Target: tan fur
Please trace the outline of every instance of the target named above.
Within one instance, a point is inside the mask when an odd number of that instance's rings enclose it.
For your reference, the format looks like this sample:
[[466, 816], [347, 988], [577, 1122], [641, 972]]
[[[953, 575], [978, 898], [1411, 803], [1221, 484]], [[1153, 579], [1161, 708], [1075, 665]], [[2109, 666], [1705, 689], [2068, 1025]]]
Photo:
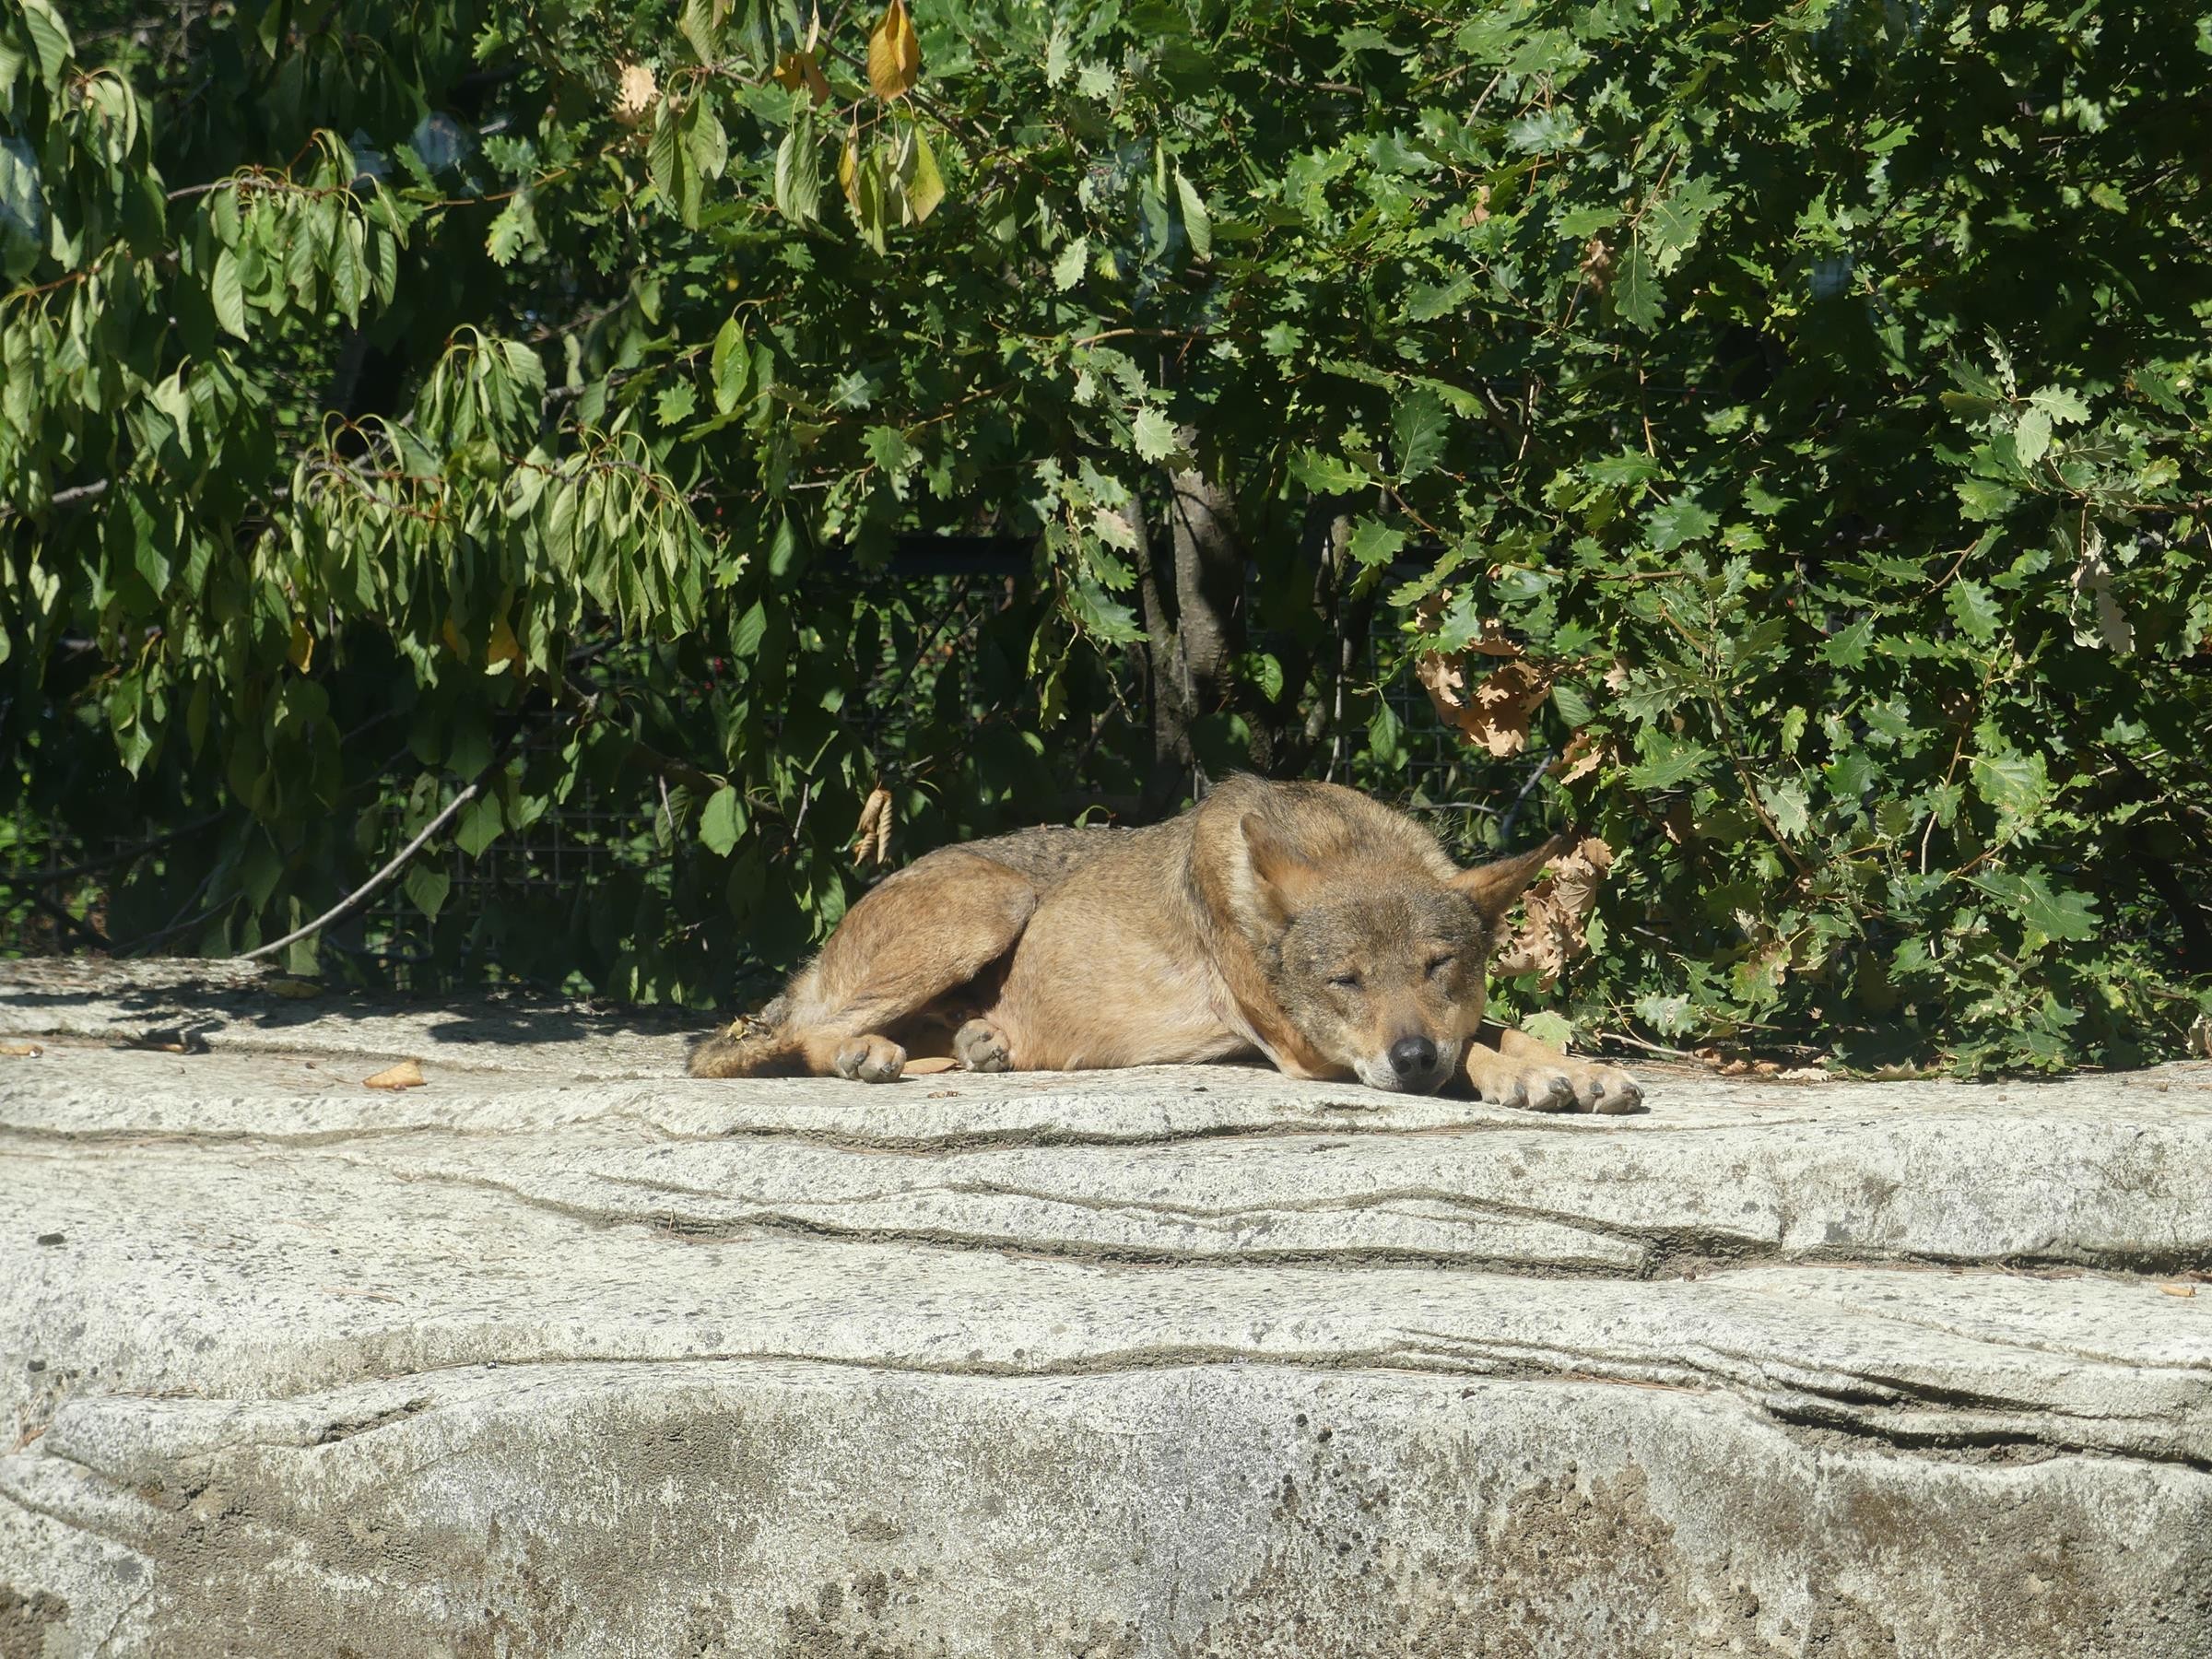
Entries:
[[1429, 1092], [1462, 1076], [1487, 1098], [1543, 1110], [1634, 1111], [1641, 1092], [1619, 1070], [1571, 1060], [1516, 1031], [1477, 1041], [1486, 1004], [1483, 971], [1500, 920], [1560, 843], [1461, 872], [1416, 822], [1347, 788], [1231, 777], [1176, 820], [1143, 830], [1037, 830], [929, 853], [854, 904], [824, 948], [756, 1021], [743, 1021], [695, 1049], [690, 1070], [703, 1077], [805, 1074], [891, 1080], [912, 1053], [952, 1055], [972, 1070], [1067, 1070], [1263, 1055], [1295, 1077], [1357, 1077], [1375, 1088]]

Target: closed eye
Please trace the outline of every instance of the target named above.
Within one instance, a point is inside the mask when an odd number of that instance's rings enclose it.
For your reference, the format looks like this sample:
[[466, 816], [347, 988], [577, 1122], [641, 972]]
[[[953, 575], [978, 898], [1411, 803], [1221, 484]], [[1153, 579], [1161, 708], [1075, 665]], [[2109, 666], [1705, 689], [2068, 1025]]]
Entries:
[[1426, 971], [1431, 977], [1439, 976], [1451, 967], [1456, 959], [1453, 953], [1444, 953], [1433, 958], [1427, 963]]
[[1358, 990], [1362, 982], [1359, 974], [1356, 972], [1347, 972], [1330, 977], [1327, 982], [1330, 986], [1343, 990]]

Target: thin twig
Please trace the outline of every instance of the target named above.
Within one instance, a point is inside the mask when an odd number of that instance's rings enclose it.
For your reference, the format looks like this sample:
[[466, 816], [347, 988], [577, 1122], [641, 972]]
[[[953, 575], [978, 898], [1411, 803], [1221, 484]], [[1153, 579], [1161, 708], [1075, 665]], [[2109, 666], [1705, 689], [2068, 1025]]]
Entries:
[[467, 804], [482, 793], [482, 781], [468, 784], [399, 853], [366, 882], [321, 916], [276, 940], [238, 956], [235, 960], [251, 960], [263, 958], [316, 932], [346, 914], [391, 877]]

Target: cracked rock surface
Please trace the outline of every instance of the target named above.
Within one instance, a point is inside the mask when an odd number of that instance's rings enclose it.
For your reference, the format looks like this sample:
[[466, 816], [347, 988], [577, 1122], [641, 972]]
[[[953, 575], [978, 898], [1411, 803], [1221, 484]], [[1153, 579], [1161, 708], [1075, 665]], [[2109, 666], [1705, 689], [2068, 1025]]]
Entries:
[[[700, 1082], [680, 1076], [684, 1027], [511, 1000], [417, 1007], [333, 994], [293, 1000], [232, 966], [61, 963], [0, 969], [0, 1037], [38, 1041], [38, 1057], [0, 1058], [0, 1654], [414, 1653], [871, 1655], [2180, 1655], [2212, 1647], [2212, 1065], [2036, 1084], [1781, 1084], [1641, 1066], [1653, 1110], [1642, 1118], [1550, 1118], [1215, 1066], [1083, 1075]], [[411, 1056], [429, 1082], [394, 1094], [360, 1079]]]

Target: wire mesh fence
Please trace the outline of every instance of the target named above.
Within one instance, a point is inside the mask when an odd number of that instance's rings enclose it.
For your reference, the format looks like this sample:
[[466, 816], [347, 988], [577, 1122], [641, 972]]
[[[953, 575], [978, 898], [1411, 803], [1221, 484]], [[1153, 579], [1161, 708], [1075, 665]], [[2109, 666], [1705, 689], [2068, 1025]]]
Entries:
[[[664, 889], [679, 813], [664, 788], [659, 799], [618, 799], [582, 790], [469, 855], [446, 840], [416, 858], [445, 877], [444, 900], [433, 917], [395, 880], [324, 933], [321, 945], [379, 982], [402, 989], [465, 977], [573, 989], [559, 954], [544, 947], [556, 915], [582, 926], [580, 899], [618, 873]], [[1361, 694], [1337, 712], [1314, 770], [1414, 812], [1463, 860], [1514, 834], [1549, 757], [1541, 747], [1500, 760], [1470, 747], [1461, 733], [1439, 716], [1415, 677], [1401, 671], [1406, 644], [1394, 614], [1380, 606], [1353, 670]], [[147, 849], [147, 830], [119, 825], [112, 835], [88, 837], [55, 821], [21, 814], [0, 820], [0, 957], [63, 955], [102, 946], [106, 876]], [[874, 754], [900, 755], [905, 726], [938, 695], [940, 678], [965, 673], [962, 641], [1012, 596], [1011, 577], [994, 562], [947, 559], [936, 569], [848, 577], [853, 583], [896, 582], [909, 611], [926, 620], [912, 653], [884, 656], [836, 718]], [[644, 647], [609, 645], [593, 653], [593, 668], [606, 685], [642, 684], [654, 671]], [[186, 914], [179, 914], [167, 948], [194, 948]], [[381, 862], [405, 841], [395, 818], [373, 855]], [[1138, 688], [1129, 686], [1131, 707], [1142, 706]]]

